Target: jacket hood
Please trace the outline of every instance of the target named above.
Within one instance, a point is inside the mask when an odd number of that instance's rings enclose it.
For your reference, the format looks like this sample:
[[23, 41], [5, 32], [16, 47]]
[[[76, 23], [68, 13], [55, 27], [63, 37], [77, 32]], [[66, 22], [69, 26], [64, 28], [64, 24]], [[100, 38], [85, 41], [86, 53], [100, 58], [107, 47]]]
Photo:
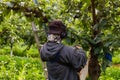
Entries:
[[41, 59], [44, 61], [48, 61], [46, 60], [53, 59], [54, 58], [56, 53], [57, 53], [63, 48], [63, 44], [60, 43], [48, 42], [46, 44], [45, 43], [41, 49]]

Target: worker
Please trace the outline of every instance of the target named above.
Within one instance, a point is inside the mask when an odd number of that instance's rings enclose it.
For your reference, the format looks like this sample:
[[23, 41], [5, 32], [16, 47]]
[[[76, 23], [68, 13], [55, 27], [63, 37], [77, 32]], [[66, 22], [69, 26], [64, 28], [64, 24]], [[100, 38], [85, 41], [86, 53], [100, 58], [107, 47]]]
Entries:
[[79, 49], [75, 47], [69, 46], [65, 46], [67, 45], [62, 44], [62, 40], [66, 38], [67, 36], [67, 32], [65, 24], [62, 21], [58, 20], [54, 20], [52, 21], [48, 24], [47, 41], [43, 46], [40, 51], [40, 54], [41, 60], [46, 62], [46, 64], [48, 72], [48, 80], [78, 80], [80, 79], [78, 73], [81, 69], [85, 66], [87, 58], [86, 60], [86, 58], [85, 51], [83, 49]]

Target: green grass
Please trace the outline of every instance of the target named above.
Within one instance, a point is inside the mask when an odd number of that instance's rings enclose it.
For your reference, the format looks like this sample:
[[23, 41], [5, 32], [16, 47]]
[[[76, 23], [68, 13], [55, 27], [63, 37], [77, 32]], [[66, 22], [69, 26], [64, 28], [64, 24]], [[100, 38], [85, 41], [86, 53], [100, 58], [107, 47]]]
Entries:
[[[25, 51], [25, 50], [27, 47], [27, 45], [23, 46], [22, 44], [17, 44], [19, 45], [14, 45], [13, 48], [13, 55], [15, 56], [28, 57], [39, 57], [39, 53], [37, 48], [35, 46], [31, 46], [31, 48], [30, 49]], [[8, 46], [1, 48], [0, 51], [0, 55], [10, 55], [10, 46]]]
[[120, 64], [120, 54], [116, 55], [115, 55], [112, 60], [113, 62], [113, 64]]
[[[36, 47], [34, 47], [27, 51], [26, 52], [25, 54], [21, 54], [21, 53], [24, 49], [17, 47], [15, 48], [16, 52], [16, 54], [13, 54], [18, 56], [12, 56], [12, 57], [7, 54], [7, 55], [3, 53], [8, 52], [9, 52], [9, 48], [7, 47], [3, 48], [5, 49], [1, 49], [2, 53], [1, 51], [2, 55], [0, 55], [0, 80], [45, 80], [44, 72], [42, 66], [42, 64], [39, 58], [38, 57], [39, 53], [38, 55], [37, 49], [34, 48]], [[100, 78], [99, 76], [99, 80], [120, 80], [120, 66], [110, 66], [112, 67], [107, 67], [106, 71], [105, 72], [104, 74], [102, 71]], [[120, 64], [120, 54], [115, 54], [117, 55], [114, 55], [112, 60], [113, 62], [113, 64]], [[26, 54], [28, 54], [28, 57], [25, 57]], [[38, 58], [33, 58], [33, 57], [37, 57]], [[23, 57], [18, 57], [21, 56]]]
[[101, 73], [101, 77], [100, 75], [99, 80], [120, 80], [120, 67], [119, 66], [115, 67], [111, 66], [112, 67], [108, 67], [105, 72], [106, 73]]
[[4, 56], [0, 55], [0, 80], [45, 80], [45, 79], [42, 67], [42, 62], [41, 64], [40, 59], [36, 58], [32, 58], [20, 57], [14, 57], [16, 56], [11, 57], [6, 55], [7, 56]]

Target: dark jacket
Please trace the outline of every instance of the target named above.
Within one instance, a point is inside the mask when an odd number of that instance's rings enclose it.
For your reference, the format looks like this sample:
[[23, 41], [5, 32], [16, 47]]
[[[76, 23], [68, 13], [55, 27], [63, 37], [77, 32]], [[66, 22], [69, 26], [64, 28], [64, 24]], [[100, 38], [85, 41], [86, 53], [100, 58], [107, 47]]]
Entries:
[[83, 68], [86, 63], [86, 57], [85, 53], [82, 49], [78, 51], [73, 47], [66, 46], [60, 43], [48, 42], [46, 44], [45, 43], [41, 49], [41, 59], [44, 61], [46, 61], [48, 72], [48, 79], [51, 80], [79, 80], [79, 78], [77, 72], [81, 70], [81, 68]]

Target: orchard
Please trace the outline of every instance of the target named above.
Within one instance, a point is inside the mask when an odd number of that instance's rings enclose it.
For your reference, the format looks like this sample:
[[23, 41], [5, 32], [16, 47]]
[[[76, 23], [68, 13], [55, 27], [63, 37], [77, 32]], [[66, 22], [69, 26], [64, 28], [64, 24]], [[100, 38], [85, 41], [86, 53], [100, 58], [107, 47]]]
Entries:
[[[120, 80], [120, 53], [119, 55], [120, 49], [120, 5], [119, 0], [0, 0], [0, 80], [45, 80], [43, 65], [40, 59], [40, 54], [38, 50], [38, 48], [40, 49], [43, 44], [47, 41], [46, 39], [47, 25], [50, 21], [55, 19], [59, 19], [63, 21], [67, 27], [68, 34], [66, 39], [62, 42], [64, 44], [73, 46], [78, 45], [82, 47], [87, 53], [87, 56], [89, 60], [88, 69], [88, 75], [86, 79], [87, 80]], [[39, 43], [36, 44], [36, 40], [35, 37], [33, 29], [32, 31], [32, 26], [36, 26]]]

